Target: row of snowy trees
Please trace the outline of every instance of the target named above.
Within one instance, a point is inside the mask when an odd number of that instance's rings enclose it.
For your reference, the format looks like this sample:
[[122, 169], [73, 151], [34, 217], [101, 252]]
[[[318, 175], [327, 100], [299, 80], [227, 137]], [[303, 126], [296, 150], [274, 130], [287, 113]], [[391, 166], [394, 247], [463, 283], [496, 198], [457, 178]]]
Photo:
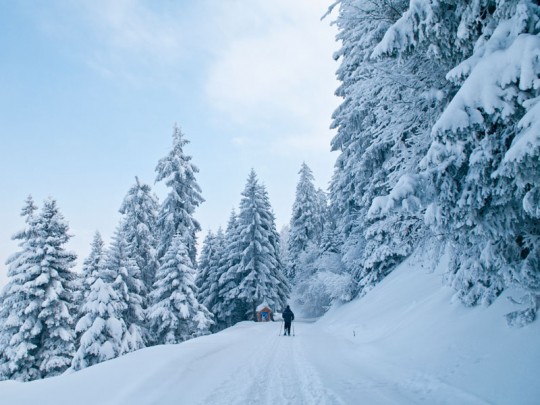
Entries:
[[338, 130], [331, 147], [339, 153], [330, 189], [330, 199], [341, 244], [341, 258], [347, 272], [353, 276], [356, 292], [363, 295], [427, 240], [436, 238], [449, 249], [451, 260], [447, 281], [466, 305], [489, 304], [508, 286], [517, 286], [527, 293], [528, 309], [508, 316], [509, 323], [521, 323], [534, 319], [540, 288], [540, 6], [532, 0], [338, 0], [331, 8], [339, 5], [337, 24], [342, 47], [334, 57], [342, 61], [337, 73], [341, 84], [336, 93], [344, 100], [333, 116], [333, 127]]
[[183, 150], [187, 142], [176, 125], [173, 134], [173, 147], [169, 154], [160, 160], [156, 168], [156, 181], [164, 181], [170, 191], [161, 206], [149, 187], [138, 180], [130, 189], [120, 208], [122, 218], [107, 250], [98, 232], [92, 244], [90, 255], [84, 262], [81, 274], [73, 272], [76, 256], [64, 248], [69, 239], [68, 226], [53, 199], [46, 200], [39, 213], [32, 199], [28, 199], [22, 212], [27, 226], [13, 238], [19, 241], [20, 251], [7, 260], [9, 280], [0, 297], [0, 379], [14, 379], [25, 381], [57, 375], [69, 369], [78, 370], [149, 345], [175, 343], [208, 333], [213, 322], [211, 313], [197, 300], [196, 273], [196, 233], [201, 227], [193, 217], [194, 211], [203, 200], [195, 176], [198, 170]]
[[201, 253], [197, 283], [199, 290], [199, 299], [215, 316], [215, 330], [220, 330], [242, 320], [256, 320], [256, 309], [258, 305], [265, 303], [276, 310], [283, 309], [290, 292], [289, 283], [285, 275], [281, 256], [280, 241], [266, 188], [258, 180], [256, 174], [252, 169], [243, 192], [238, 214], [233, 209], [225, 233], [220, 228], [216, 234], [209, 232], [204, 241]]

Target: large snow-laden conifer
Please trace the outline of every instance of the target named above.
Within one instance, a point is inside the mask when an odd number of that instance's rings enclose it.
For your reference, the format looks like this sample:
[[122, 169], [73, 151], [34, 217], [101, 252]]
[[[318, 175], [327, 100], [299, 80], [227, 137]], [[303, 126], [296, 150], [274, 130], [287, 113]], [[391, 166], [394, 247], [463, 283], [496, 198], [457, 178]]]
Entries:
[[173, 238], [171, 245], [162, 259], [162, 264], [158, 270], [153, 290], [150, 296], [152, 303], [148, 310], [149, 325], [156, 344], [174, 344], [209, 333], [209, 329], [213, 322], [212, 316], [206, 307], [197, 301], [197, 288], [195, 284], [195, 271], [182, 235], [178, 234]]
[[[219, 297], [220, 287], [219, 281], [221, 274], [220, 270], [226, 258], [225, 241], [225, 235], [220, 227], [216, 234], [209, 232], [204, 242], [199, 263], [199, 272], [197, 276], [196, 282], [198, 289], [198, 301], [202, 304], [215, 316], [219, 314], [217, 306], [221, 298]], [[214, 328], [218, 328], [217, 319]]]
[[243, 253], [240, 241], [240, 228], [237, 214], [233, 208], [230, 215], [225, 234], [224, 248], [224, 252], [221, 256], [218, 265], [218, 286], [217, 299], [212, 308], [213, 313], [217, 314], [215, 328], [218, 330], [231, 326], [244, 319], [246, 311], [242, 302], [236, 298], [234, 291], [237, 287], [238, 283], [238, 276], [237, 272], [241, 262]]
[[76, 296], [77, 304], [81, 306], [89, 293], [90, 287], [95, 280], [93, 278], [98, 270], [104, 263], [106, 259], [105, 245], [101, 235], [97, 230], [91, 244], [91, 249], [89, 255], [83, 262], [81, 274], [79, 278], [78, 289]]
[[[458, 91], [433, 127], [431, 143], [422, 164], [416, 187], [402, 194], [397, 203], [413, 193], [419, 196], [431, 187], [434, 196], [429, 201], [425, 218], [437, 233], [453, 243], [452, 265], [448, 277], [464, 303], [471, 305], [482, 302], [489, 304], [509, 285], [517, 285], [532, 293], [531, 308], [525, 311], [528, 321], [537, 306], [536, 299], [540, 286], [538, 217], [535, 212], [538, 205], [539, 158], [538, 113], [540, 58], [539, 25], [540, 13], [538, 5], [531, 1], [454, 1], [451, 8], [438, 1], [417, 0], [389, 30], [375, 52], [379, 55], [396, 53], [404, 57], [425, 52], [430, 49], [442, 49], [453, 54], [455, 63], [446, 78]], [[520, 323], [519, 313], [509, 316], [510, 323]]]
[[[377, 197], [387, 195], [398, 183], [401, 176], [414, 173], [427, 148], [431, 125], [440, 112], [449, 88], [444, 76], [450, 65], [445, 58], [431, 58], [428, 54], [416, 55], [407, 59], [371, 59], [376, 46], [392, 23], [398, 20], [409, 3], [404, 0], [395, 0], [388, 2], [376, 2], [365, 0], [339, 0], [340, 14], [336, 22], [340, 30], [338, 37], [344, 46], [334, 56], [342, 61], [337, 73], [341, 83], [336, 93], [344, 99], [333, 115], [333, 125], [338, 131], [332, 142], [332, 149], [340, 152], [335, 167], [330, 189], [331, 202], [336, 213], [336, 224], [343, 240], [341, 248], [344, 264], [357, 281], [357, 290], [362, 293], [378, 282], [401, 261], [410, 254], [421, 239], [424, 229], [421, 214], [402, 206], [398, 211], [370, 212], [370, 208]], [[409, 223], [407, 235], [402, 224], [403, 220]]]
[[168, 155], [161, 159], [156, 166], [156, 182], [163, 181], [170, 191], [160, 207], [157, 221], [158, 235], [158, 259], [161, 259], [169, 248], [173, 237], [178, 233], [184, 238], [192, 264], [196, 265], [196, 234], [201, 228], [199, 223], [193, 216], [195, 210], [204, 200], [201, 195], [201, 190], [195, 178], [198, 169], [191, 161], [192, 157], [185, 154], [184, 147], [188, 143], [179, 127], [175, 125], [173, 132], [173, 143], [172, 148]]
[[[7, 260], [8, 270], [8, 283], [2, 290], [0, 310], [0, 379], [15, 379], [26, 381], [39, 378], [39, 371], [34, 356], [35, 346], [31, 343], [25, 344], [21, 341], [22, 337], [20, 328], [24, 321], [19, 315], [26, 308], [28, 295], [25, 286], [27, 279], [25, 273], [31, 254], [29, 242], [35, 232], [33, 224], [35, 212], [38, 208], [29, 195], [20, 214], [25, 218], [26, 227], [12, 236], [12, 240], [19, 240], [20, 251], [14, 254]], [[18, 350], [14, 351], [9, 347], [13, 344], [18, 344]], [[25, 335], [31, 340], [31, 335], [26, 331]]]
[[27, 228], [15, 237], [21, 240], [21, 251], [13, 256], [8, 261], [10, 280], [3, 293], [3, 322], [0, 340], [2, 344], [2, 378], [26, 381], [60, 374], [69, 367], [74, 350], [73, 318], [75, 310], [73, 299], [75, 284], [75, 276], [71, 269], [74, 265], [75, 255], [65, 250], [64, 245], [69, 241], [68, 225], [59, 211], [55, 200], [51, 199], [45, 201], [41, 212], [37, 215], [33, 214], [35, 207], [29, 198], [23, 213], [27, 218]]
[[196, 284], [199, 290], [198, 300], [202, 302], [206, 294], [205, 291], [207, 289], [201, 290], [201, 285], [206, 284], [211, 272], [210, 270], [213, 264], [212, 259], [215, 254], [215, 236], [211, 229], [209, 230], [205, 238], [204, 238], [198, 262], [198, 271], [196, 279]]
[[238, 266], [229, 269], [229, 278], [236, 286], [227, 292], [226, 299], [238, 301], [238, 305], [244, 311], [243, 318], [256, 320], [256, 307], [264, 302], [274, 308], [283, 308], [290, 292], [288, 284], [283, 272], [283, 267], [279, 253], [279, 235], [276, 230], [274, 217], [265, 188], [259, 184], [255, 173], [252, 169], [243, 192], [238, 218], [239, 240], [239, 249], [242, 253]]
[[290, 268], [288, 272], [289, 278], [293, 281], [302, 267], [300, 256], [311, 248], [318, 248], [323, 230], [324, 217], [325, 213], [321, 206], [321, 195], [315, 188], [314, 183], [314, 178], [311, 170], [307, 164], [303, 163], [299, 172], [300, 178], [296, 190], [295, 200], [293, 205], [288, 238], [288, 256]]
[[103, 262], [97, 262], [86, 280], [91, 281], [90, 289], [84, 300], [81, 310], [81, 317], [76, 326], [76, 331], [79, 335], [79, 345], [72, 362], [73, 370], [79, 370], [119, 356], [129, 351], [130, 347], [126, 347], [126, 342], [130, 340], [128, 328], [122, 317], [128, 305], [121, 298], [110, 281], [111, 277]]
[[122, 220], [113, 237], [113, 240], [107, 253], [105, 277], [105, 281], [111, 284], [119, 298], [125, 305], [124, 310], [121, 316], [127, 327], [128, 333], [124, 335], [124, 351], [128, 352], [140, 349], [146, 346], [145, 342], [150, 339], [147, 335], [145, 320], [145, 313], [143, 308], [144, 300], [144, 284], [141, 278], [141, 272], [135, 260], [129, 256], [130, 251], [124, 233], [125, 227]]
[[155, 277], [155, 273], [159, 265], [156, 256], [156, 226], [158, 210], [158, 202], [157, 198], [151, 191], [151, 187], [139, 181], [138, 177], [136, 177], [136, 182], [129, 190], [122, 203], [120, 211], [123, 215], [122, 228], [122, 233], [127, 245], [127, 256], [135, 261], [140, 273], [144, 286], [142, 293], [145, 297], [151, 290]]

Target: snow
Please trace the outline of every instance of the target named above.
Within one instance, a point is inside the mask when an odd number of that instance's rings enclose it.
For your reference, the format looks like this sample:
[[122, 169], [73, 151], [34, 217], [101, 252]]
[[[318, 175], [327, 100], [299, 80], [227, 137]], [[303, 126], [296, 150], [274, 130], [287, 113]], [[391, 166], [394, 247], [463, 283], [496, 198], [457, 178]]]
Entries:
[[525, 156], [529, 155], [534, 156], [534, 155], [540, 147], [540, 96], [523, 103], [525, 108], [529, 108], [527, 112], [519, 122], [518, 127], [521, 131], [516, 136], [512, 143], [511, 147], [505, 155], [505, 161], [521, 161]]
[[[537, 73], [540, 69], [539, 61], [540, 57], [540, 37], [528, 34], [522, 34], [515, 39], [508, 48], [497, 50], [483, 57], [479, 62], [467, 60], [448, 73], [447, 79], [457, 81], [467, 72], [472, 71], [433, 128], [433, 133], [448, 130], [454, 132], [468, 128], [475, 125], [484, 123], [483, 111], [489, 115], [499, 115], [503, 120], [515, 113], [518, 91], [511, 84], [518, 84], [519, 90], [524, 91], [540, 88], [540, 81], [537, 77]], [[490, 41], [497, 42], [498, 37], [508, 37], [506, 24], [501, 24], [500, 32], [496, 31]], [[535, 122], [526, 118], [520, 125], [525, 128]]]
[[[404, 207], [406, 210], [408, 202], [407, 198], [413, 194], [418, 187], [418, 182], [416, 176], [406, 174], [401, 176], [397, 183], [393, 188], [388, 195], [375, 197], [368, 211], [368, 217], [372, 218], [378, 215], [384, 215], [391, 211], [395, 206], [397, 201], [403, 201]], [[412, 199], [410, 203], [414, 203]]]
[[269, 305], [265, 302], [261, 304], [256, 307], [256, 311], [258, 312], [266, 308], [270, 309]]
[[433, 12], [432, 5], [424, 0], [411, 0], [409, 6], [409, 10], [403, 14], [401, 18], [388, 29], [383, 38], [375, 47], [370, 58], [379, 58], [386, 54], [391, 54], [395, 52], [399, 49], [405, 49], [416, 45], [419, 41], [418, 35], [423, 36], [423, 30], [435, 21], [435, 16]]
[[442, 285], [441, 279], [447, 265], [444, 258], [436, 269], [421, 258], [412, 256], [361, 299], [334, 309], [315, 323], [294, 321], [295, 337], [279, 336], [281, 322], [258, 323], [242, 322], [219, 333], [190, 340], [177, 345], [165, 345], [148, 348], [70, 374], [27, 383], [8, 381], [0, 383], [0, 397], [5, 404], [179, 404], [356, 404], [360, 402], [368, 404], [536, 404], [540, 395], [540, 347], [537, 343], [540, 332], [540, 321], [518, 329], [506, 327], [504, 314], [516, 308], [509, 298], [511, 291], [488, 307], [467, 308], [452, 300], [453, 290]]

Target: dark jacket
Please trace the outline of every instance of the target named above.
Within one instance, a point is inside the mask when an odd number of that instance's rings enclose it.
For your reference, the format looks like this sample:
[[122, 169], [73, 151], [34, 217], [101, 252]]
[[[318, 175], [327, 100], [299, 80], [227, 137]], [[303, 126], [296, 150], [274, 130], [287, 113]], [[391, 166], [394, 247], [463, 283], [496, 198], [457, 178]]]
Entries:
[[286, 308], [282, 315], [284, 320], [284, 321], [290, 323], [293, 319], [294, 321], [294, 313], [289, 309], [291, 308]]

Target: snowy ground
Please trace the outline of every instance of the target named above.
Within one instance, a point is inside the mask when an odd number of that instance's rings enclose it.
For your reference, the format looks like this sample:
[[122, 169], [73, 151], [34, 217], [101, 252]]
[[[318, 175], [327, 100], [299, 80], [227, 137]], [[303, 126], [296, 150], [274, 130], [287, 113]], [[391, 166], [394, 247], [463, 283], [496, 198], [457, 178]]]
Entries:
[[24, 384], [10, 381], [0, 383], [0, 403], [9, 404], [308, 404], [540, 404], [540, 344], [540, 320], [523, 329], [509, 329], [501, 316], [514, 308], [504, 297], [488, 308], [466, 309], [451, 300], [451, 291], [441, 286], [440, 272], [428, 273], [412, 260], [403, 265], [363, 299], [334, 310], [316, 323], [295, 322], [296, 337], [279, 336], [280, 322], [261, 324], [245, 322], [218, 334], [189, 341], [179, 345], [153, 347], [68, 375]]

